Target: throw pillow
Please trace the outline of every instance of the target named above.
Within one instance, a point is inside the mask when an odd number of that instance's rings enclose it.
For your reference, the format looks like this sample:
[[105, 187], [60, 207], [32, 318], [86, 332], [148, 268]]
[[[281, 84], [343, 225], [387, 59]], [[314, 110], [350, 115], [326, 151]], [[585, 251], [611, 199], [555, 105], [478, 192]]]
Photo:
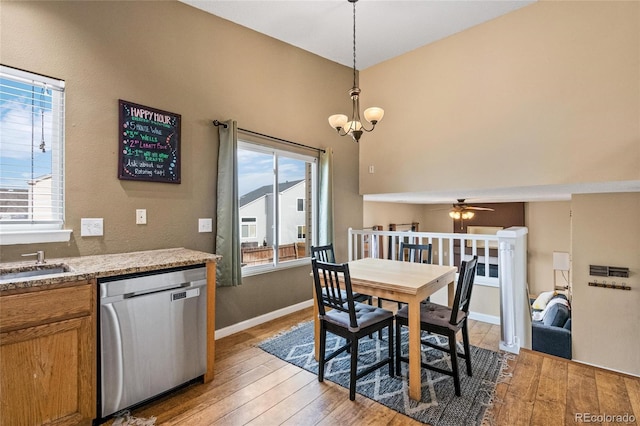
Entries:
[[544, 292], [539, 295], [536, 299], [532, 305], [532, 308], [538, 310], [543, 310], [554, 295], [555, 294], [554, 290], [549, 292]]

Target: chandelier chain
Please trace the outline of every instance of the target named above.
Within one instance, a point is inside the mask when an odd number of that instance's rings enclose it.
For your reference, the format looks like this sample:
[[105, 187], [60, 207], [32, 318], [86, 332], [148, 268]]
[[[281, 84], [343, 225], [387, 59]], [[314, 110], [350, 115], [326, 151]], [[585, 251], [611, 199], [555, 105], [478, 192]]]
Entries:
[[356, 84], [356, 3], [357, 0], [353, 2], [353, 87], [357, 87]]

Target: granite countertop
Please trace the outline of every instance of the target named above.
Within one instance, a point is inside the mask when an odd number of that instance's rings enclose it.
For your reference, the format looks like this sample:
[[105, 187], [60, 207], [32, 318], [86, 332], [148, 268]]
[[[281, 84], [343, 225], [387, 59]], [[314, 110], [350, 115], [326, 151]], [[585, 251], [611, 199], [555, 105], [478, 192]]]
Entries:
[[[166, 249], [114, 254], [83, 256], [78, 257], [46, 259], [46, 264], [42, 265], [42, 269], [63, 265], [68, 268], [68, 272], [64, 272], [32, 277], [9, 279], [5, 280], [0, 275], [0, 292], [59, 284], [74, 281], [113, 276], [177, 267], [195, 265], [215, 261], [222, 256], [214, 254], [182, 248]], [[34, 269], [34, 260], [20, 262], [0, 263], [0, 274], [17, 272]]]

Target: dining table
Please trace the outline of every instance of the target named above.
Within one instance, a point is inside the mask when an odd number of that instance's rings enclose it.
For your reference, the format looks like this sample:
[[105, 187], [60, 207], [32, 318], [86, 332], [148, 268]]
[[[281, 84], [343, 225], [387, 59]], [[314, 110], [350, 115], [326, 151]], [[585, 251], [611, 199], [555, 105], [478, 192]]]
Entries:
[[[352, 291], [380, 298], [401, 302], [408, 305], [409, 357], [408, 382], [410, 399], [419, 401], [421, 397], [421, 341], [420, 318], [420, 302], [442, 288], [448, 285], [448, 302], [451, 307], [453, 303], [455, 290], [455, 277], [458, 267], [372, 258], [364, 258], [348, 262], [352, 287]], [[314, 300], [314, 306], [315, 358], [319, 359], [320, 324], [318, 314], [318, 302]], [[314, 299], [316, 295], [314, 290]]]

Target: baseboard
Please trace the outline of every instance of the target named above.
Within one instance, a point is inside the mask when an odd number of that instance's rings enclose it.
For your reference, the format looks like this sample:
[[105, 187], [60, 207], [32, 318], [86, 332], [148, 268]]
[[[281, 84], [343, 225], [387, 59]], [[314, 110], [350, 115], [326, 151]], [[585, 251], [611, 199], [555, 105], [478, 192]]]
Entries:
[[311, 299], [294, 305], [293, 305], [256, 317], [241, 322], [215, 331], [215, 338], [216, 340], [267, 322], [300, 310], [313, 306], [314, 301]]
[[491, 315], [473, 312], [469, 312], [469, 319], [470, 319], [487, 323], [496, 325], [500, 325], [500, 317]]

